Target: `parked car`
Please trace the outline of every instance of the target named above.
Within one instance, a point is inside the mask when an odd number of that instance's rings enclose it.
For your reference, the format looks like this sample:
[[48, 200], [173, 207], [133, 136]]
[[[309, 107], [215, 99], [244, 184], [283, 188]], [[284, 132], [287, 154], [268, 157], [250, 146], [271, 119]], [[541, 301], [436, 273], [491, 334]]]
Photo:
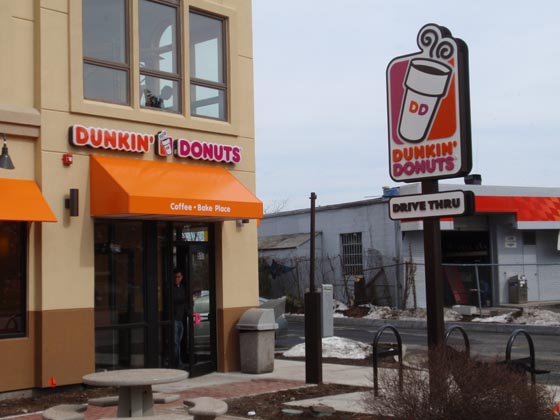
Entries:
[[[210, 332], [209, 331], [209, 319], [208, 315], [209, 309], [209, 295], [208, 291], [202, 291], [201, 295], [194, 298], [193, 317], [195, 341], [195, 346], [206, 345], [209, 343]], [[279, 325], [275, 333], [276, 337], [284, 336], [288, 334], [288, 322], [285, 316], [285, 308], [286, 298], [268, 299], [259, 296], [260, 307], [263, 308], [273, 309], [275, 314], [275, 322]]]

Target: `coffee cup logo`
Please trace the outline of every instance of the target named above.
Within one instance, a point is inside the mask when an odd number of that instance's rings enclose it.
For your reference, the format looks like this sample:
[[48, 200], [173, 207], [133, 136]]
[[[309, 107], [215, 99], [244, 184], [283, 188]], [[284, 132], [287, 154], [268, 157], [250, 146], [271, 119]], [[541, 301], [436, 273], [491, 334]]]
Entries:
[[156, 134], [157, 140], [157, 151], [159, 156], [169, 156], [173, 155], [173, 139], [166, 134], [168, 133], [164, 129]]
[[410, 142], [418, 142], [425, 138], [441, 99], [446, 94], [452, 70], [449, 66], [438, 61], [425, 59], [415, 59], [410, 62], [405, 82], [406, 92], [401, 111], [399, 125], [399, 133], [402, 138]]

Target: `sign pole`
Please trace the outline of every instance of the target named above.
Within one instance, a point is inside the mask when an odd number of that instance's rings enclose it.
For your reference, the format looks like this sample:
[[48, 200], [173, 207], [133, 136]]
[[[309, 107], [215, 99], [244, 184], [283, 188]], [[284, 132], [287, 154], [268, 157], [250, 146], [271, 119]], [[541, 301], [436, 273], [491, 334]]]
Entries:
[[[443, 308], [443, 282], [440, 219], [437, 217], [423, 219], [424, 231], [425, 273], [427, 313], [427, 333], [428, 345], [431, 350], [443, 344], [444, 329]], [[422, 181], [422, 190], [423, 194], [432, 194], [438, 192], [438, 180]]]
[[304, 303], [305, 309], [305, 351], [306, 373], [306, 383], [318, 384], [322, 383], [322, 338], [321, 297], [320, 293], [315, 286], [315, 207], [316, 194], [312, 192], [310, 198], [311, 202], [310, 213], [310, 287], [309, 291], [305, 293]]

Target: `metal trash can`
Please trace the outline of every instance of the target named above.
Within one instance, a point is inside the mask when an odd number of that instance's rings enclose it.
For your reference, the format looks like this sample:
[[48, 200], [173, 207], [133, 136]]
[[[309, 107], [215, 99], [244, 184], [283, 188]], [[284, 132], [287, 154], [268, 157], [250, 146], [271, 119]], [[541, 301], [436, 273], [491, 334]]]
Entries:
[[241, 371], [244, 373], [263, 373], [272, 372], [274, 368], [275, 332], [278, 326], [275, 321], [274, 310], [265, 308], [251, 308], [244, 313], [237, 324], [237, 328], [239, 332], [240, 356]]
[[528, 289], [527, 284], [527, 280], [525, 275], [515, 275], [508, 280], [508, 285], [509, 303], [518, 304], [527, 303], [527, 291]]

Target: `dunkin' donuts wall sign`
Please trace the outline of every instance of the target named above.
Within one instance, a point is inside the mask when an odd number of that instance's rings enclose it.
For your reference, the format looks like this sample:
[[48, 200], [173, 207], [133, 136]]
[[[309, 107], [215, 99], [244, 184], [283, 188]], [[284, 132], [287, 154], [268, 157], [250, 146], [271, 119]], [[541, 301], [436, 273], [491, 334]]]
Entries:
[[396, 181], [413, 182], [430, 179], [450, 178], [463, 176], [469, 173], [472, 168], [468, 74], [468, 48], [462, 40], [452, 37], [449, 29], [433, 24], [427, 24], [418, 32], [417, 43], [421, 51], [416, 53], [397, 57], [390, 62], [387, 69], [387, 85], [390, 177]]

